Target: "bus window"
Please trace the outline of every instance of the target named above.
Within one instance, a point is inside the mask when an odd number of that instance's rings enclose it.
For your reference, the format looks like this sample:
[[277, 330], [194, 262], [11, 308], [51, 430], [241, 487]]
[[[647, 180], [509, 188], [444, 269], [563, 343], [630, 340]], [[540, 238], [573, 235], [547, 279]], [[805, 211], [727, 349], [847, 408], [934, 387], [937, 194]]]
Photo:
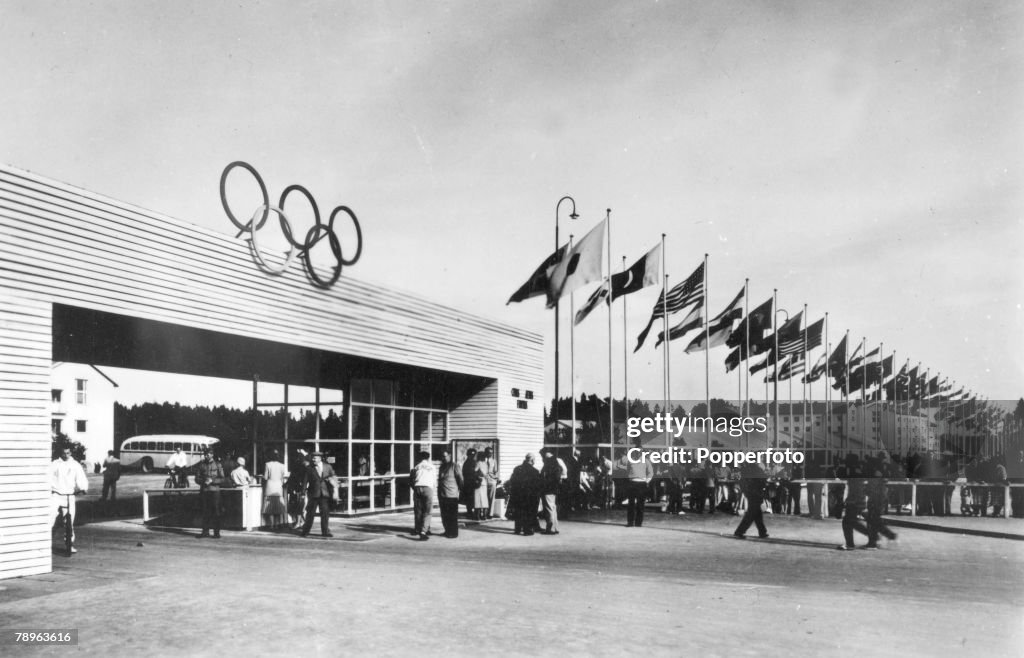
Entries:
[[182, 445], [181, 443], [182, 450], [185, 452], [192, 452], [192, 444], [190, 443], [183, 443]]
[[151, 441], [147, 441], [146, 444], [146, 450], [151, 451], [155, 450], [156, 448], [156, 442]]

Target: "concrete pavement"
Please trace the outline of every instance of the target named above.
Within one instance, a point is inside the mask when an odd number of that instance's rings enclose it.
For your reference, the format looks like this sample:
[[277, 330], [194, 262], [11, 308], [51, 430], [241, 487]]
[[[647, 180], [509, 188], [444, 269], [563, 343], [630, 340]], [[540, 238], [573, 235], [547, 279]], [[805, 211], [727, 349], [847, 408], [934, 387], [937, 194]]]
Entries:
[[[79, 628], [78, 654], [115, 656], [266, 655], [300, 651], [313, 655], [601, 655], [641, 652], [653, 655], [762, 655], [767, 652], [810, 655], [1018, 655], [1024, 633], [1024, 543], [903, 528], [898, 544], [879, 551], [836, 552], [841, 536], [839, 522], [768, 516], [770, 539], [738, 541], [730, 537], [737, 517], [671, 517], [651, 511], [643, 529], [625, 528], [622, 512], [593, 512], [564, 524], [561, 536], [515, 537], [506, 521], [464, 527], [458, 540], [413, 541], [409, 513], [332, 521], [333, 539], [258, 532], [226, 532], [223, 540], [196, 540], [193, 531], [149, 529], [130, 519], [93, 523], [79, 527], [80, 553], [72, 558], [55, 555], [53, 574], [0, 582], [0, 614], [4, 628]], [[68, 647], [21, 647], [9, 655], [67, 655]]]

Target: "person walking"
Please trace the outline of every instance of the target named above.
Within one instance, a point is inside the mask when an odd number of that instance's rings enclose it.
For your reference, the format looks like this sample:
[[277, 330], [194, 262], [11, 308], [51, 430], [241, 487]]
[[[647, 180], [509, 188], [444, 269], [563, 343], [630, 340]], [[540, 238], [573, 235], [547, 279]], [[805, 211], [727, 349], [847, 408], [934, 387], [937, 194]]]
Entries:
[[120, 477], [120, 461], [115, 455], [114, 450], [109, 450], [107, 456], [103, 462], [102, 471], [103, 480], [102, 491], [100, 500], [104, 503], [108, 500], [114, 505], [115, 515], [117, 515], [116, 503], [117, 489], [117, 483]]
[[307, 497], [306, 517], [300, 533], [302, 537], [308, 536], [312, 526], [315, 514], [319, 511], [321, 524], [321, 532], [323, 537], [332, 537], [329, 527], [330, 504], [331, 500], [338, 501], [338, 492], [337, 479], [331, 466], [323, 462], [323, 453], [316, 452], [311, 455], [311, 464], [305, 471], [305, 489]]
[[509, 481], [510, 495], [510, 504], [514, 521], [514, 533], [526, 536], [533, 535], [537, 522], [537, 515], [542, 482], [542, 478], [535, 466], [535, 457], [532, 453], [528, 453], [521, 464], [514, 469]]
[[[635, 461], [627, 459], [626, 464], [625, 484], [627, 488], [627, 527], [641, 527], [644, 519], [644, 510], [646, 502], [648, 486], [654, 475], [652, 464], [645, 459]], [[642, 443], [638, 440], [633, 446], [638, 449], [642, 449]]]
[[451, 450], [445, 450], [442, 454], [442, 462], [438, 472], [437, 493], [444, 533], [445, 538], [457, 538], [459, 533], [458, 520], [458, 508], [460, 495], [463, 485], [462, 473], [457, 464], [455, 465]]
[[764, 502], [765, 490], [767, 486], [767, 475], [757, 464], [747, 463], [741, 468], [741, 490], [747, 501], [747, 507], [739, 524], [734, 532], [734, 536], [739, 539], [745, 539], [745, 533], [752, 524], [756, 526], [759, 538], [765, 539], [769, 537], [763, 518], [762, 506]]
[[869, 461], [867, 469], [868, 478], [866, 487], [867, 503], [866, 524], [868, 532], [868, 542], [864, 548], [871, 550], [878, 548], [878, 537], [881, 535], [894, 542], [898, 537], [883, 521], [882, 515], [887, 503], [888, 494], [885, 476], [885, 464], [879, 459]]
[[413, 488], [414, 506], [414, 525], [413, 534], [418, 536], [419, 540], [426, 541], [430, 538], [431, 519], [434, 497], [434, 487], [438, 480], [438, 475], [430, 456], [430, 452], [420, 450], [417, 454], [417, 462], [410, 474], [410, 482]]
[[66, 447], [60, 451], [59, 457], [51, 463], [49, 470], [51, 492], [51, 509], [50, 514], [51, 526], [62, 514], [66, 515], [71, 526], [71, 544], [68, 550], [70, 555], [78, 552], [75, 546], [74, 520], [76, 513], [76, 501], [75, 496], [79, 493], [85, 493], [88, 489], [88, 481], [84, 470], [80, 463], [71, 458], [71, 449]]
[[866, 484], [861, 466], [855, 454], [848, 454], [846, 462], [847, 493], [842, 520], [842, 527], [844, 538], [844, 544], [837, 545], [838, 550], [851, 550], [855, 548], [854, 537], [854, 530], [869, 537], [868, 527], [859, 518], [865, 508]]
[[558, 511], [558, 500], [562, 479], [562, 468], [552, 449], [546, 448], [542, 453], [544, 463], [540, 474], [542, 479], [541, 492], [541, 502], [546, 521], [546, 528], [543, 534], [554, 535], [559, 534]]
[[203, 449], [202, 459], [196, 467], [195, 474], [195, 482], [200, 488], [200, 498], [202, 513], [202, 527], [201, 534], [196, 538], [205, 538], [210, 536], [210, 529], [213, 528], [213, 537], [219, 539], [221, 535], [220, 488], [225, 478], [223, 469], [220, 463], [214, 460], [209, 449]]

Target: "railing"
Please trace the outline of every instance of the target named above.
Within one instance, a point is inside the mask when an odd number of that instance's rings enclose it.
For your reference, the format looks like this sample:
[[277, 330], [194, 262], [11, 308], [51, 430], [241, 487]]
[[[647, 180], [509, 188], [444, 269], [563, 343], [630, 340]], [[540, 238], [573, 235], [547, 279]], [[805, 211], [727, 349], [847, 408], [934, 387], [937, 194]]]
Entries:
[[[1002, 514], [1005, 519], [1010, 517], [1011, 488], [1024, 488], [1024, 483], [1008, 483], [1004, 485], [989, 483], [945, 481], [924, 481], [904, 479], [905, 480], [886, 480], [886, 487], [910, 487], [911, 491], [910, 510], [910, 516], [917, 516], [917, 499], [918, 487], [926, 487], [961, 488], [961, 496], [963, 487], [986, 488], [991, 491], [998, 488], [1003, 489], [1004, 499]], [[823, 484], [822, 503], [827, 510], [829, 485], [847, 486], [847, 480], [837, 479], [802, 479], [790, 481], [801, 485], [814, 484]]]

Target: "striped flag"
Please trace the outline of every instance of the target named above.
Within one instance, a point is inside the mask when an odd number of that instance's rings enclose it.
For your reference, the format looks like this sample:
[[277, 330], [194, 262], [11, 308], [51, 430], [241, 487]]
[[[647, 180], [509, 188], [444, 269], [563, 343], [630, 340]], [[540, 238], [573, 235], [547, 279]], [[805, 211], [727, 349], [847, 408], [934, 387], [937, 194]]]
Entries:
[[664, 289], [655, 304], [648, 324], [638, 337], [638, 342], [634, 352], [638, 351], [643, 344], [655, 320], [677, 312], [696, 302], [703, 301], [704, 281], [704, 263], [702, 262], [698, 267], [687, 279], [673, 287], [667, 294]]
[[[673, 327], [669, 328], [669, 340], [674, 340], [681, 337], [690, 331], [703, 325], [703, 306], [701, 302], [692, 309], [683, 320]], [[664, 330], [659, 333], [655, 347], [658, 347], [664, 340]]]
[[811, 370], [803, 379], [803, 383], [811, 383], [819, 380], [824, 375], [826, 367], [826, 360], [827, 354], [823, 353], [819, 358]]
[[596, 308], [604, 301], [607, 301], [609, 295], [606, 283], [602, 283], [590, 296], [585, 304], [576, 313], [574, 319], [574, 325], [578, 325]]
[[777, 333], [778, 339], [778, 356], [785, 356], [798, 353], [803, 351], [803, 333], [800, 328], [802, 320], [802, 311], [800, 311], [781, 326]]

